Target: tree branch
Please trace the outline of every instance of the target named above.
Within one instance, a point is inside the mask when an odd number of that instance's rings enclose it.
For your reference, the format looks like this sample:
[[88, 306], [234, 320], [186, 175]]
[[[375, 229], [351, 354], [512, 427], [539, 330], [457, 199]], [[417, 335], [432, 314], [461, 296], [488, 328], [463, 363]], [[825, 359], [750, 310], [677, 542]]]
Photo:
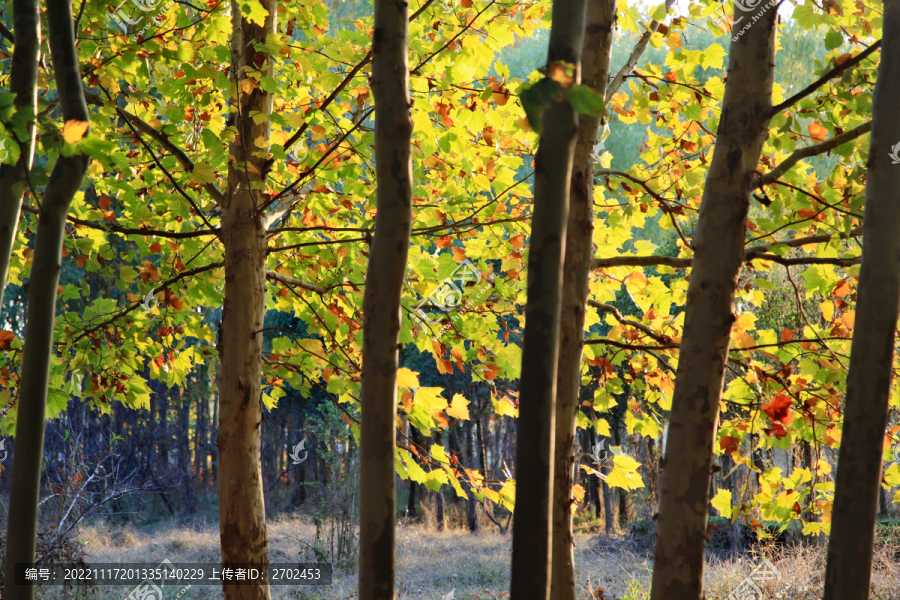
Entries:
[[271, 271], [266, 271], [266, 278], [269, 279], [278, 281], [284, 284], [293, 286], [315, 292], [321, 295], [327, 293], [326, 289], [311, 283], [306, 282], [292, 277], [287, 276]]
[[[654, 19], [635, 46], [632, 52], [626, 62], [621, 68], [613, 79], [608, 85], [605, 96], [605, 102], [609, 102], [621, 86], [626, 78], [635, 68], [640, 57], [645, 50], [652, 36], [657, 30], [660, 24]], [[666, 0], [666, 12], [668, 12], [674, 4], [676, 0]]]
[[856, 65], [864, 60], [882, 45], [880, 39], [865, 50], [856, 56], [835, 67], [811, 84], [796, 94], [773, 108], [771, 114], [773, 116], [791, 106], [812, 93], [829, 80], [839, 75], [849, 68]]
[[774, 169], [768, 173], [754, 180], [752, 188], [756, 189], [764, 185], [773, 183], [797, 163], [806, 158], [822, 154], [869, 132], [873, 123], [869, 121], [821, 143], [809, 146], [796, 150]]

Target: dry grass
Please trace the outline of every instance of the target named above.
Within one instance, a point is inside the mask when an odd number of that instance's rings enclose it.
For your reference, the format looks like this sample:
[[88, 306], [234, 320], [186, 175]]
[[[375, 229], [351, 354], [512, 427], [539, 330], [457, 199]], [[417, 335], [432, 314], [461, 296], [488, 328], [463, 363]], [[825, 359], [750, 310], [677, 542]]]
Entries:
[[[450, 529], [440, 533], [419, 525], [401, 525], [397, 530], [397, 600], [439, 600], [454, 589], [456, 600], [482, 600], [508, 598], [510, 535], [500, 536], [494, 527], [473, 536], [463, 529]], [[118, 562], [158, 563], [165, 559], [178, 563], [219, 562], [217, 523], [201, 519], [185, 524], [165, 523], [139, 528], [110, 527], [101, 522], [84, 527], [79, 535], [89, 563]], [[593, 599], [618, 600], [645, 600], [648, 594], [652, 564], [646, 554], [637, 553], [634, 544], [626, 538], [580, 534], [576, 536], [576, 572], [579, 600], [592, 599], [590, 591], [603, 590]], [[783, 576], [778, 585], [765, 584], [763, 598], [774, 599], [779, 591], [785, 600], [810, 600], [821, 597], [825, 546], [819, 545], [765, 553]], [[303, 560], [304, 541], [311, 542], [315, 536], [315, 527], [300, 517], [284, 517], [269, 523], [270, 561], [283, 562]], [[900, 600], [900, 570], [895, 556], [900, 556], [900, 534], [894, 533], [876, 549], [871, 599]], [[709, 600], [724, 600], [761, 562], [763, 557], [750, 555], [733, 560], [709, 564], [706, 579]], [[331, 587], [272, 586], [272, 599], [349, 600], [356, 598], [356, 575], [352, 572], [338, 572]], [[104, 600], [124, 600], [131, 589], [118, 586], [100, 586], [80, 597]], [[192, 587], [177, 600], [222, 598], [220, 587]], [[45, 599], [61, 597], [60, 588], [46, 588]], [[176, 597], [174, 591], [166, 600]]]

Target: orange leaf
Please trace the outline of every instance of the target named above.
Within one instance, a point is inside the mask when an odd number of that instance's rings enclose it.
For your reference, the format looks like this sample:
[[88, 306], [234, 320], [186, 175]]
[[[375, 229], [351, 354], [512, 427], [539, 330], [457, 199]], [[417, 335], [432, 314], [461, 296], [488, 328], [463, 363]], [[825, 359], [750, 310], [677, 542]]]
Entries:
[[724, 435], [722, 435], [719, 440], [719, 444], [721, 449], [729, 453], [735, 452], [738, 448], [740, 444], [740, 438]]
[[149, 249], [151, 253], [159, 253], [162, 251], [160, 243], [156, 242], [152, 244], [151, 245]]
[[524, 234], [520, 234], [511, 238], [510, 239], [510, 243], [514, 249], [521, 249], [524, 245]]
[[465, 252], [462, 248], [458, 247], [452, 247], [453, 260], [458, 263], [462, 263], [466, 258]]
[[809, 123], [808, 128], [809, 134], [812, 139], [821, 142], [826, 140], [828, 136], [828, 130], [817, 121]]
[[436, 244], [438, 248], [450, 248], [452, 244], [452, 240], [451, 236], [443, 236], [438, 239]]

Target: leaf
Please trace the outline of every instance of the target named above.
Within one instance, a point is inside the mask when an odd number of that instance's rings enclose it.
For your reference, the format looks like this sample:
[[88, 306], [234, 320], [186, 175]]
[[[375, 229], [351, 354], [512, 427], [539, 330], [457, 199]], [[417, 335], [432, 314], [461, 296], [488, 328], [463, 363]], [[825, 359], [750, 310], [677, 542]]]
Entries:
[[540, 134], [542, 129], [542, 119], [544, 110], [552, 103], [562, 90], [562, 86], [558, 83], [546, 77], [528, 87], [520, 90], [519, 95], [522, 106], [525, 111], [528, 124], [534, 132]]
[[581, 485], [575, 484], [572, 488], [573, 497], [576, 503], [581, 503], [585, 495], [585, 489]]
[[711, 501], [712, 506], [718, 510], [724, 518], [732, 518], [732, 493], [730, 490], [720, 489]]
[[828, 130], [817, 121], [813, 121], [808, 125], [808, 129], [810, 137], [814, 140], [820, 142], [825, 141], [828, 137]]
[[469, 405], [470, 401], [466, 399], [460, 394], [456, 393], [453, 398], [449, 408], [446, 409], [447, 415], [461, 420], [468, 420], [470, 417], [467, 406]]
[[216, 176], [215, 171], [209, 163], [201, 162], [195, 164], [191, 174], [191, 179], [194, 183], [201, 184], [205, 184], [214, 183]]
[[579, 84], [575, 84], [565, 95], [566, 98], [577, 112], [600, 118], [605, 112], [605, 100], [599, 93], [587, 86]]
[[63, 129], [63, 136], [66, 142], [70, 144], [73, 144], [82, 140], [86, 133], [89, 127], [89, 123], [84, 121], [76, 120], [70, 120], [65, 122]]
[[399, 368], [397, 371], [397, 386], [400, 388], [410, 389], [415, 388], [419, 388], [418, 373], [414, 372], [407, 368]]

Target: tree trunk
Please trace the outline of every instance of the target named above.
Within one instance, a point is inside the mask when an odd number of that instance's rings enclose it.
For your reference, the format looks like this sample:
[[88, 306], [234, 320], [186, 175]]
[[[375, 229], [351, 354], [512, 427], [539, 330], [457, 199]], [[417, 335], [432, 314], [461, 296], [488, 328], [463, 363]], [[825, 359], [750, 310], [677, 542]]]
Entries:
[[26, 176], [32, 165], [36, 127], [38, 63], [40, 51], [40, 3], [36, 0], [15, 0], [12, 4], [14, 45], [9, 82], [9, 92], [14, 95], [13, 104], [17, 112], [13, 120], [17, 126], [15, 132], [20, 151], [16, 164], [0, 164], [0, 308], [2, 308], [4, 291], [7, 282], [11, 255], [16, 237], [23, 196], [27, 186]]
[[[477, 470], [478, 468], [476, 461], [474, 424], [471, 419], [465, 422], [466, 442], [466, 450], [465, 455], [467, 468], [471, 470]], [[475, 496], [475, 491], [474, 487], [470, 487], [467, 503], [467, 521], [468, 527], [471, 533], [477, 533], [478, 528], [477, 513], [477, 506], [478, 502]]]
[[694, 600], [701, 598], [702, 591], [712, 457], [731, 328], [735, 319], [732, 309], [735, 287], [744, 257], [744, 242], [751, 187], [771, 115], [776, 9], [769, 9], [759, 18], [735, 4], [735, 17], [754, 24], [731, 44], [727, 79], [715, 149], [704, 191], [693, 244], [694, 251], [679, 358], [662, 475], [651, 600], [679, 599]]
[[[595, 163], [591, 157], [600, 132], [600, 118], [580, 114], [578, 132], [571, 178], [571, 191], [564, 257], [557, 385], [552, 516], [553, 520], [551, 597], [555, 600], [575, 600], [574, 549], [572, 516], [574, 505], [572, 489], [574, 483], [576, 418], [580, 402], [582, 355], [584, 324], [593, 254], [593, 188]], [[608, 79], [613, 32], [616, 16], [616, 0], [588, 0], [582, 62], [582, 82], [604, 97]]]
[[900, 185], [900, 170], [888, 161], [892, 146], [900, 140], [900, 117], [896, 110], [896, 101], [900, 92], [900, 0], [885, 0], [882, 55], [873, 101], [873, 117], [867, 177], [867, 189], [862, 260], [857, 295], [856, 315], [847, 385], [843, 432], [836, 474], [834, 506], [827, 561], [824, 600], [868, 597], [870, 582], [875, 520], [881, 476], [884, 433], [891, 387], [895, 334], [900, 304], [900, 198], [896, 195]]
[[393, 600], [395, 586], [395, 452], [396, 378], [399, 359], [398, 345], [401, 326], [400, 303], [410, 240], [412, 213], [411, 121], [408, 58], [408, 3], [397, 0], [375, 0], [371, 83], [375, 112], [375, 153], [377, 210], [363, 302], [363, 353], [361, 403], [362, 409], [360, 461], [360, 539], [359, 600]]
[[[444, 531], [444, 500], [442, 490], [440, 487], [436, 493], [436, 513], [437, 531]], [[442, 431], [440, 430], [434, 433], [434, 444], [442, 444]]]
[[[629, 520], [627, 498], [627, 491], [623, 488], [618, 488], [616, 492], [618, 499], [618, 513], [617, 518], [620, 530], [624, 532], [627, 528]], [[616, 446], [622, 446], [621, 434], [619, 428], [620, 422], [616, 421], [612, 429], [613, 438]]]
[[[268, 197], [265, 193], [267, 173], [265, 154], [269, 144], [273, 95], [259, 87], [238, 88], [234, 116], [238, 134], [229, 151], [234, 158], [229, 168], [227, 189], [222, 204], [221, 238], [224, 246], [225, 291], [221, 326], [222, 360], [219, 374], [221, 402], [218, 427], [220, 532], [223, 563], [246, 563], [264, 569], [268, 562], [266, 525], [260, 457], [260, 427], [262, 419], [261, 372], [262, 329], [265, 306], [265, 262], [267, 246], [262, 211]], [[262, 27], [242, 16], [238, 1], [232, 2], [232, 73], [238, 86], [238, 76], [248, 68], [259, 69], [270, 78], [274, 72], [274, 62], [261, 44], [276, 31], [276, 0], [259, 0], [268, 13]], [[253, 600], [270, 598], [270, 590], [267, 584], [240, 585], [222, 584], [226, 600]]]
[[[47, 402], [56, 310], [57, 290], [62, 266], [61, 261], [66, 219], [72, 200], [81, 186], [88, 168], [89, 158], [80, 152], [66, 157], [60, 152], [41, 201], [28, 294], [29, 307], [19, 387], [15, 445], [10, 491], [9, 514], [15, 517], [8, 520], [4, 599], [32, 600], [36, 587], [15, 585], [15, 564], [20, 563], [33, 563], [35, 558], [39, 494], [45, 432], [45, 411]], [[75, 45], [71, 0], [47, 0], [47, 15], [53, 67], [64, 121], [89, 122], [89, 113], [84, 99], [79, 62]]]
[[[512, 563], [510, 599], [516, 600], [549, 598], [551, 579], [555, 435], [555, 409], [559, 353], [561, 296], [573, 158], [579, 123], [578, 116], [571, 104], [561, 96], [553, 101], [543, 114], [541, 135], [535, 161], [534, 204], [528, 262], [527, 296], [520, 389], [520, 404], [516, 448], [516, 518], [513, 524]], [[574, 84], [580, 83], [586, 0], [554, 0], [546, 72], [551, 73], [564, 62], [574, 66]], [[591, 249], [590, 242], [586, 248], [575, 248], [575, 255]], [[565, 493], [565, 512], [569, 510], [569, 494]], [[567, 456], [564, 464], [572, 468]], [[571, 474], [565, 480], [571, 482]]]

